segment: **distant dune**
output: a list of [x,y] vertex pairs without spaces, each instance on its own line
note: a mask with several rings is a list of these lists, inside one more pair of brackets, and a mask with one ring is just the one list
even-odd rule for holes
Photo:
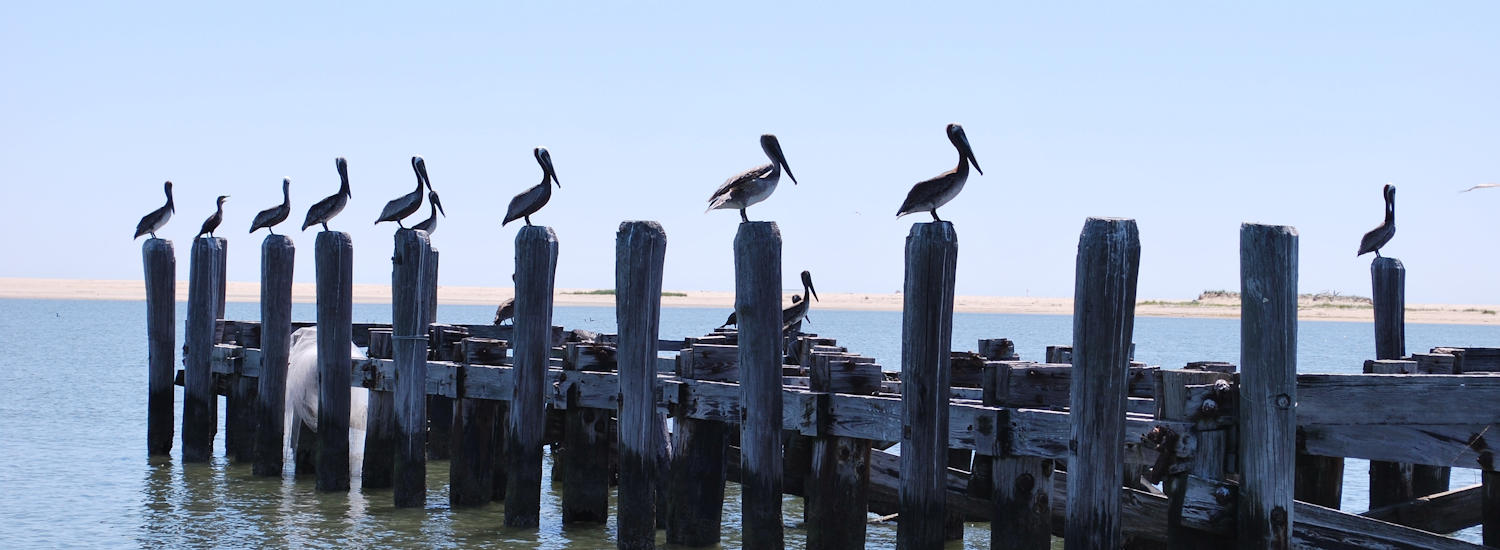
[[[144,301],[144,284],[138,280],[97,280],[0,278],[0,298]],[[1239,293],[1226,291],[1208,291],[1191,301],[1139,300],[1135,313],[1140,316],[1200,318],[1237,318],[1239,314]],[[993,296],[957,296],[954,303],[956,312],[1068,315],[1072,313],[1072,298],[997,297]],[[1299,301],[1299,319],[1370,322],[1374,315],[1368,298],[1328,293],[1302,295]],[[1413,323],[1434,323],[1500,325],[1500,305],[1446,304],[1407,304],[1407,321]],[[814,309],[881,311],[899,311],[903,305],[900,293],[878,294],[823,293]],[[441,286],[438,295],[439,303],[459,305],[493,305],[514,295],[510,287]],[[662,299],[664,307],[704,307],[729,309],[733,307],[733,293],[718,291],[667,291]],[[558,289],[554,304],[570,306],[611,306],[615,302],[612,293],[595,289]],[[390,299],[389,285],[356,284],[352,292],[356,303],[388,303]],[[254,302],[259,300],[259,284],[251,282],[229,282],[227,300],[237,302]],[[314,301],[314,286],[310,283],[296,283],[293,288],[293,301],[310,303]],[[179,280],[177,290],[177,300],[187,300],[187,281]]]

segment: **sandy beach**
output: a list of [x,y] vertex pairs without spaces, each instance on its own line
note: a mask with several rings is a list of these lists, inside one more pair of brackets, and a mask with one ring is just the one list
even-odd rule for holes
[[[0,299],[144,300],[144,283],[138,280],[101,280],[0,278]],[[1072,298],[956,296],[954,311],[968,313],[994,313],[1068,315],[1073,311]],[[1239,313],[1237,296],[1204,296],[1192,301],[1139,300],[1135,313],[1140,316],[1195,318],[1237,318]],[[1500,325],[1500,305],[1466,304],[1408,304],[1406,319],[1412,323]],[[1368,302],[1357,298],[1314,299],[1305,295],[1299,306],[1299,318],[1310,320],[1370,322],[1374,315]],[[869,311],[899,311],[903,305],[899,293],[879,294],[830,293],[821,295],[817,309]],[[513,289],[504,287],[441,286],[438,292],[439,303],[458,305],[493,305],[512,296]],[[704,307],[729,309],[733,307],[733,293],[720,291],[669,291],[663,299],[663,307]],[[592,293],[594,289],[557,289],[555,304],[561,306],[613,306],[613,295]],[[352,297],[356,303],[389,303],[390,286],[377,284],[355,284]],[[259,298],[258,282],[229,282],[227,300],[235,302],[256,302]],[[312,303],[315,299],[312,283],[295,283],[293,289],[293,301]],[[177,300],[186,300],[188,287],[186,281],[178,281]]]

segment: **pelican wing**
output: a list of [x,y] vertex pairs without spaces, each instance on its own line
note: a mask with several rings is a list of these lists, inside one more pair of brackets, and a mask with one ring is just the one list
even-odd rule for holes
[[136,231],[133,238],[138,238],[151,232],[165,224],[166,220],[170,218],[171,212],[167,206],[162,206],[143,217],[138,224]]
[[544,181],[542,184],[534,186],[526,191],[515,196],[510,202],[502,225],[527,216],[535,212],[545,205],[550,197],[548,182]]
[[416,191],[399,197],[388,202],[383,209],[378,222],[401,220],[415,212],[420,206],[422,198],[420,191]]
[[1394,224],[1382,224],[1382,225],[1366,233],[1362,238],[1360,248],[1356,256],[1376,251],[1388,242],[1393,237],[1395,230]]
[[898,217],[910,213],[929,210],[942,205],[938,201],[957,174],[957,168],[945,172],[933,178],[919,182],[912,187],[897,213]]
[[713,207],[722,204],[732,199],[737,190],[748,182],[766,177],[773,171],[773,165],[765,164],[743,172],[732,177],[715,190],[708,201]]
[[337,194],[322,199],[310,207],[307,213],[302,229],[304,230],[311,226],[323,223],[332,217],[337,212],[333,212],[334,207],[341,194]]
[[249,232],[253,232],[261,228],[271,227],[284,221],[289,214],[290,208],[283,204],[261,211],[254,218]]

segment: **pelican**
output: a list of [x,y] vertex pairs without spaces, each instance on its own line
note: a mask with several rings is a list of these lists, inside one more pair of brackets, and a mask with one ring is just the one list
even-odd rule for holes
[[960,153],[957,167],[938,176],[918,183],[912,188],[897,213],[898,218],[907,214],[925,211],[930,213],[934,221],[941,221],[936,212],[937,208],[949,202],[961,191],[968,177],[970,163],[982,176],[983,172],[974,156],[964,131],[959,124],[949,123],[946,129],[947,136]]
[[325,231],[329,230],[327,222],[342,211],[351,197],[346,159],[339,156],[336,160],[336,166],[341,179],[341,185],[338,191],[334,195],[324,198],[309,208],[301,230],[305,230],[313,225],[321,224]]
[[501,325],[503,321],[512,319],[514,315],[514,296],[503,301],[498,305],[492,325]]
[[390,201],[385,206],[376,224],[387,221],[395,221],[399,227],[405,228],[401,224],[401,220],[414,213],[420,208],[424,183],[431,192],[430,182],[427,177],[425,162],[421,156],[413,156],[411,161],[417,180],[416,190]]
[[213,237],[213,231],[220,225],[223,215],[222,205],[229,196],[218,196],[216,200],[216,212],[208,217],[203,223],[197,236],[202,236],[206,233],[209,237]]
[[532,225],[529,219],[529,215],[535,213],[549,201],[551,194],[549,180],[561,187],[556,175],[548,150],[543,147],[536,147],[534,151],[534,156],[544,171],[541,183],[514,197],[509,204],[502,226],[517,219],[524,219],[528,226]]
[[440,202],[438,194],[434,191],[429,191],[428,196],[428,200],[431,206],[431,214],[429,218],[413,226],[412,229],[422,230],[426,232],[430,235],[436,230],[438,214],[446,215]]
[[149,233],[152,239],[156,238],[155,231],[161,229],[171,217],[175,210],[172,192],[172,181],[165,181],[164,188],[167,203],[143,217],[138,224],[133,240]]
[[793,326],[799,324],[805,319],[811,303],[809,298],[818,299],[817,295],[812,283],[810,272],[805,270],[801,274],[804,290],[804,294],[801,301],[782,311],[782,328],[784,332]]
[[771,134],[762,134],[760,141],[763,150],[772,162],[748,170],[730,178],[715,191],[709,199],[709,207],[705,212],[715,209],[738,209],[743,222],[749,222],[745,208],[764,200],[775,190],[783,168],[795,186],[797,182],[789,167],[776,137]]
[[249,232],[253,233],[260,228],[267,228],[270,234],[274,235],[274,226],[282,222],[288,217],[291,210],[289,196],[289,190],[290,182],[289,178],[283,178],[283,202],[279,205],[259,212],[254,218]]
[[[737,324],[737,312],[732,311],[729,315],[725,323],[718,328],[722,328]],[[794,305],[802,301],[802,297],[799,295],[792,295],[792,301]],[[783,316],[785,316],[786,312],[784,309]]]
[[1380,257],[1379,249],[1389,242],[1395,232],[1394,209],[1394,200],[1396,189],[1394,185],[1386,184],[1383,190],[1385,206],[1385,217],[1383,223],[1363,236],[1357,256],[1372,252],[1376,254],[1377,258]]

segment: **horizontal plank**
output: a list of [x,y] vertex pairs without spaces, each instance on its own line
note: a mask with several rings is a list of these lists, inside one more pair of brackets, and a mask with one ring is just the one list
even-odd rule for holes
[[1351,424],[1370,425],[1393,424],[1485,424],[1500,421],[1500,411],[1492,405],[1500,401],[1500,376],[1484,374],[1466,375],[1303,374],[1298,376],[1296,413],[1299,424]]
[[1482,512],[1482,486],[1476,484],[1368,511],[1360,515],[1367,517],[1435,533],[1451,533],[1480,523]]
[[1476,449],[1491,449],[1500,444],[1500,433],[1495,433],[1494,424],[1452,425],[1298,425],[1299,453],[1322,456],[1345,457],[1428,465],[1484,469],[1491,469],[1494,465],[1482,460]]

